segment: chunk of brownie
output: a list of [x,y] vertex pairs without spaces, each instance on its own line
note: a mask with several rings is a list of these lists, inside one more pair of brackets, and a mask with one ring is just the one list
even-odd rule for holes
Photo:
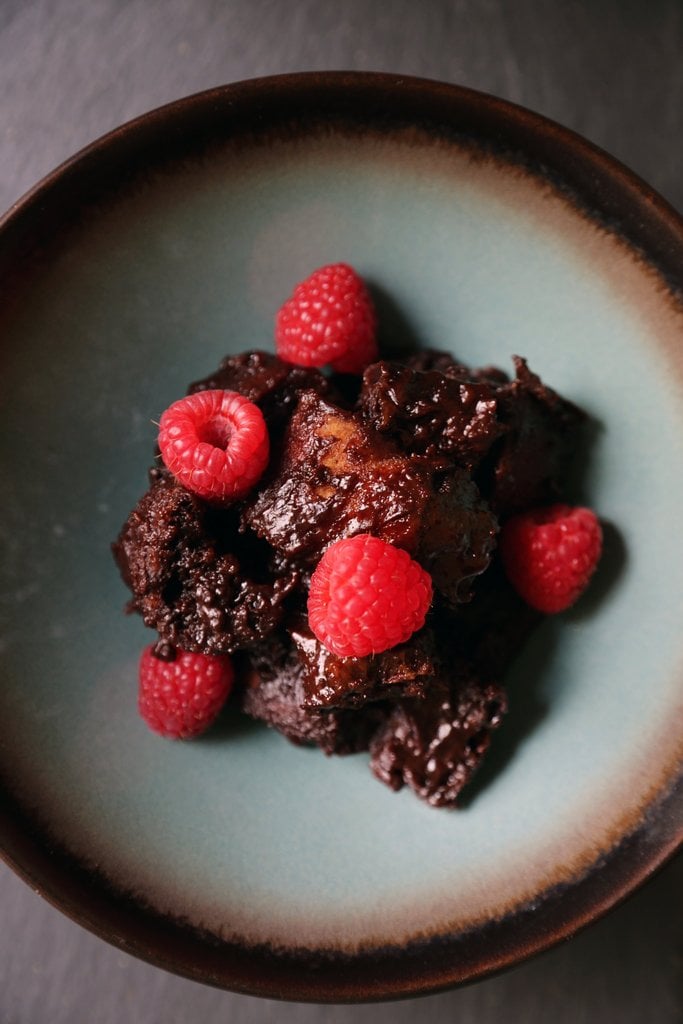
[[[469,460],[479,487],[496,514],[504,518],[524,509],[554,501],[561,494],[586,416],[578,407],[560,396],[529,369],[525,359],[514,355],[515,379],[497,367],[470,368],[452,358],[448,353],[426,350],[409,357],[405,362],[408,373],[402,375],[392,363],[391,375],[378,375],[382,394],[374,399],[361,397],[361,403],[389,429],[404,428],[403,444],[410,444],[409,420],[413,419],[419,428],[422,443],[446,452],[450,441],[438,442],[438,432],[442,411],[455,396],[457,388],[464,387],[466,395],[480,396],[495,404],[495,415],[490,405],[483,421],[474,417],[476,443]],[[467,403],[462,408],[464,437],[450,446],[456,461],[468,456]],[[421,380],[432,382],[443,404],[434,408],[419,394]],[[392,410],[394,385],[399,403],[406,402],[406,409]],[[458,420],[454,411],[452,423],[456,438]],[[484,466],[477,468],[477,455],[484,458]],[[366,373],[376,375],[372,366]],[[446,379],[439,384],[439,374]]]
[[392,710],[371,741],[371,769],[376,777],[395,791],[407,785],[422,799],[435,807],[455,807],[461,791],[474,774],[490,744],[491,732],[500,724],[507,705],[504,691],[494,683],[483,684],[469,674],[466,666],[461,666],[459,679],[456,671],[450,684],[443,678],[432,690],[426,699],[401,701]]
[[486,573],[475,581],[473,600],[467,604],[460,605],[455,613],[450,614],[445,624],[438,617],[435,627],[455,656],[466,659],[479,678],[498,679],[503,676],[533,631],[543,619],[543,615],[525,603],[507,579],[497,556]]
[[303,669],[301,681],[301,706],[308,709],[341,708],[358,708],[368,703],[383,700],[395,700],[401,697],[423,697],[440,670],[433,631],[427,627],[412,636],[408,642],[373,656],[342,658],[330,652],[316,638],[304,619],[289,629]]
[[385,714],[380,706],[370,706],[357,710],[312,710],[304,707],[306,670],[299,651],[288,639],[275,635],[249,653],[250,668],[246,676],[242,697],[242,709],[252,717],[264,721],[296,744],[315,744],[327,754],[349,754],[368,749],[370,738]]
[[493,458],[487,473],[479,477],[480,485],[498,516],[505,517],[528,508],[558,500],[569,466],[576,452],[577,442],[585,416],[575,405],[561,397],[528,368],[526,360],[514,356],[516,373],[514,380],[499,384],[497,391],[498,414],[507,432],[493,451]]
[[486,569],[495,545],[497,522],[466,471],[446,469],[441,461],[401,454],[393,443],[364,422],[360,414],[342,410],[310,392],[304,394],[291,420],[280,461],[267,485],[245,504],[244,522],[289,560],[306,567],[314,566],[327,546],[340,538],[366,532],[405,549],[431,573],[435,584],[449,601],[467,600],[469,580]]
[[492,730],[498,727],[507,708],[507,700],[503,689],[494,681],[502,677],[542,616],[524,603],[507,580],[496,557],[488,571],[476,581],[474,599],[454,612],[442,611],[433,616],[432,626],[443,667],[423,700],[401,700],[394,705],[371,743],[371,766],[375,775],[396,790],[408,784],[418,796],[435,806],[455,806],[460,792],[469,781],[486,753]]
[[438,369],[416,369],[393,362],[377,362],[365,371],[358,404],[365,420],[381,433],[390,435],[404,451],[433,456],[445,455],[458,464],[470,469],[478,463],[505,429],[498,420],[495,388],[491,383],[447,375]]
[[420,511],[420,531],[413,556],[430,574],[435,588],[451,606],[471,600],[473,583],[489,566],[495,547],[498,528],[497,520],[466,471],[461,468],[435,475],[433,493]]
[[300,578],[294,569],[273,571],[269,554],[256,539],[238,533],[238,520],[235,511],[211,509],[174,480],[170,475],[162,471],[153,474],[153,484],[131,513],[112,549],[124,581],[134,594],[128,610],[139,612],[147,625],[156,629],[161,639],[181,649],[209,654],[229,653],[259,641],[272,632],[282,617],[284,601]]

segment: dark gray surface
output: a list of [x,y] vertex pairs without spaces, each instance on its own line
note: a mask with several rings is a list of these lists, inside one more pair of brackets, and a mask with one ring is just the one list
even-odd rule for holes
[[[676,0],[585,0],[581,3],[541,0],[417,0],[298,0],[193,0],[0,0],[0,210],[10,205],[39,178],[86,143],[125,120],[172,99],[224,82],[285,71],[339,68],[394,71],[443,79],[492,92],[530,107],[586,135],[637,171],[679,209],[683,209],[683,5]],[[81,930],[36,896],[6,868],[0,866],[0,1024],[90,1024],[212,1022],[268,1022],[424,1021],[484,1024],[519,1021],[528,1024],[682,1024],[680,908],[683,902],[683,864],[679,859],[620,908],[570,942],[513,971],[462,990],[417,1001],[371,1007],[321,1007],[278,1004],[214,991],[137,962]]]
[[567,943],[514,970],[463,989],[417,1000],[364,1006],[319,1006],[281,1003],[225,993],[166,974],[117,951],[69,922],[4,869],[0,874],[0,897],[3,915],[0,1020],[4,1024],[258,1024],[413,1024],[629,1024],[680,1024],[680,944],[676,941],[683,883],[683,860],[679,860],[621,907]]
[[289,71],[338,68],[395,71],[451,81],[488,91],[530,107],[586,135],[640,173],[679,209],[683,208],[683,5],[677,0],[556,0],[433,0],[422,3],[411,0],[231,0],[0,0],[0,86],[2,99],[0,209],[7,206],[54,165],[103,132],[136,115],[179,96],[238,79]]

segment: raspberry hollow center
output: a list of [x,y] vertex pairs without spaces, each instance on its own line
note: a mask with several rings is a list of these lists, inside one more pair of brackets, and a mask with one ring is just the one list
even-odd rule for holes
[[192,394],[172,404],[162,415],[159,427],[158,446],[165,465],[182,485],[200,497],[215,504],[225,504],[247,493],[263,473],[269,459],[269,439],[267,427],[260,409],[239,393],[221,389],[210,389]]
[[197,426],[197,438],[199,442],[203,442],[220,449],[227,450],[234,432],[232,425],[228,420],[222,417],[215,417],[206,422]]

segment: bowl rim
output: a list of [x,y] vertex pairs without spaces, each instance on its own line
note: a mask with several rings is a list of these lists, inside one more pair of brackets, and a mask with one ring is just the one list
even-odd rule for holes
[[[177,157],[186,145],[180,127],[186,124],[196,140],[244,136],[255,120],[267,126],[287,124],[294,111],[308,124],[326,115],[380,131],[417,123],[451,142],[459,134],[483,144],[495,138],[498,151],[524,153],[547,178],[557,177],[572,195],[659,272],[677,301],[683,294],[683,217],[636,174],[580,135],[520,106],[482,92],[432,80],[383,73],[334,71],[287,74],[247,80],[203,91],[156,108],[108,132],[59,165],[14,203],[0,219],[0,274],[9,273],[48,236],[51,229],[101,189],[107,194],[122,172],[124,176],[153,153],[155,161]],[[683,775],[655,800],[637,830],[623,838],[602,863],[576,882],[547,892],[536,909],[516,909],[504,918],[459,934],[446,934],[400,947],[327,957],[222,942],[147,909],[115,891],[43,836],[0,778],[0,855],[34,890],[77,923],[117,947],[159,967],[214,986],[263,997],[315,1002],[365,1002],[432,993],[491,975],[561,942],[620,903],[668,861],[683,843]]]

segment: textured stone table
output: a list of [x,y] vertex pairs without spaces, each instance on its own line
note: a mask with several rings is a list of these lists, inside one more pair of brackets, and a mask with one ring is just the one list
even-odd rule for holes
[[[221,0],[0,0],[0,208],[4,209],[61,160],[115,125],[169,100],[224,82],[285,71],[339,68],[394,71],[448,80],[492,92],[541,112],[586,135],[639,173],[679,209],[683,208],[683,6],[676,0],[584,0],[549,3],[545,0],[385,0]],[[683,864],[679,859],[617,910],[568,943],[504,975],[455,992],[415,1001],[371,1007],[327,1007],[279,1004],[215,991],[170,975],[128,957],[96,939],[52,909],[3,866],[0,873],[0,1024],[94,1024],[212,1022],[288,1022],[405,1021],[552,1024],[680,1024],[683,1014],[681,983]]]

